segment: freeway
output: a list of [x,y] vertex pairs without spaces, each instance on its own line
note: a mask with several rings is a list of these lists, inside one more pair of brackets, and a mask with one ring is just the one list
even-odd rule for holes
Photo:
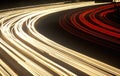
[[[110,5],[105,5],[100,7],[100,6],[97,8],[91,9],[81,13],[81,11],[65,14],[63,18],[61,18],[60,23],[63,28],[68,31],[79,37],[83,37],[87,40],[91,41],[97,44],[100,44],[105,46],[110,47],[114,49],[118,50],[120,49],[119,46],[120,42],[119,40],[120,36],[119,32],[120,33],[119,27],[115,27],[115,26],[119,26],[119,24],[115,22],[111,21],[108,19],[107,19],[106,15],[109,13],[114,12],[114,8],[113,4],[108,4]],[[85,33],[86,34],[90,36],[87,36],[85,35],[85,38],[81,33],[83,30]],[[98,14],[101,14],[102,11],[102,16]],[[108,41],[106,44],[105,41]],[[100,39],[95,39],[98,38]],[[99,40],[102,39],[101,41]],[[103,40],[103,44],[102,42]],[[113,44],[117,44],[115,45]],[[110,10],[111,9],[113,10]],[[77,30],[74,30],[75,29]],[[111,42],[113,43],[110,43]],[[117,45],[118,44],[118,47]]]
[[110,65],[90,57],[81,53],[76,52],[75,50],[71,49],[59,44],[48,38],[36,30],[35,26],[36,26],[37,21],[41,19],[41,18],[50,14],[62,11],[67,10],[89,6],[96,5],[100,5],[100,3],[88,2],[81,2],[79,3],[57,4],[55,5],[40,6],[21,8],[4,11],[0,13],[0,24],[1,22],[0,28],[1,32],[0,33],[0,49],[1,47],[0,54],[0,75],[6,76],[7,75],[18,76],[16,75],[24,76],[28,76],[26,75],[33,76],[31,75],[40,76],[56,76],[60,75],[67,76],[78,76],[76,75],[86,76],[90,75],[95,76],[100,76],[98,75],[105,76],[120,75],[120,69]]

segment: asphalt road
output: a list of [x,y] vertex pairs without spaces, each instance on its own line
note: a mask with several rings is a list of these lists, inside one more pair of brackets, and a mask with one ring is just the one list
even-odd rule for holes
[[[41,17],[43,21],[43,19],[50,18],[50,20],[48,21],[45,20],[45,23],[50,23],[48,22],[55,19],[48,16],[48,14],[49,14],[61,11],[72,9],[83,7],[85,6],[98,5],[93,2],[82,2],[80,3],[60,4],[56,4],[49,6],[43,6],[45,7],[40,6],[21,8],[14,9],[4,10],[0,13],[0,24],[1,22],[0,29],[1,30],[0,35],[0,75],[6,76],[7,75],[15,76],[19,75],[21,76],[26,75],[30,75],[41,76],[39,75],[45,76],[50,75],[48,76],[53,76],[53,75],[57,76],[61,75],[66,76],[71,76],[69,75],[75,76],[80,75],[85,76],[89,75],[96,76],[100,75],[105,76],[120,75],[120,71],[118,67],[113,66],[102,61],[96,59],[89,56],[86,55],[88,54],[81,53],[83,51],[88,50],[88,46],[92,47],[87,44],[91,44],[83,41],[81,42],[85,44],[83,49],[83,45],[78,48],[74,50],[70,47],[66,46],[63,45],[61,41],[55,41],[48,37],[47,37],[45,33],[43,35],[44,30],[51,30],[45,24],[45,28],[41,30],[43,32],[36,30],[36,25],[42,26],[44,23],[44,21],[41,22]],[[70,42],[69,44],[71,44],[71,42],[69,41],[65,41],[69,39],[71,40],[73,38],[73,43],[75,39],[79,39],[77,40],[80,41],[82,40],[77,38],[74,39],[73,36],[64,31],[60,28],[56,28],[56,33],[52,33],[52,35],[56,36],[57,38],[61,38],[66,42]],[[58,36],[58,32],[60,29],[63,35],[64,33],[66,37],[62,38],[62,35]],[[57,24],[56,21],[53,21],[53,28],[56,27],[55,24]],[[97,48],[91,48],[91,50],[94,49],[94,51],[98,49],[96,45],[93,45]],[[81,52],[78,50],[79,52],[75,51],[80,48],[81,48]],[[65,38],[68,36],[72,38]],[[78,43],[75,41],[76,44],[80,44]],[[68,43],[64,43],[65,45]],[[91,52],[91,56],[93,55]],[[51,36],[51,34],[48,35]],[[87,45],[87,49],[86,46],[86,44]],[[41,23],[36,23],[39,22]],[[40,26],[39,29],[40,31]]]
[[73,35],[66,31],[60,26],[59,21],[62,16],[67,13],[78,12],[76,11],[81,11],[81,12],[86,10],[96,8],[100,6],[104,6],[102,5],[95,5],[95,6],[79,8],[65,11],[60,12],[51,14],[48,15],[43,17],[44,18],[40,18],[36,24],[36,28],[39,32],[40,33],[47,37],[48,38],[68,48],[70,48],[78,52],[86,55],[96,59],[102,61],[118,68],[120,68],[120,64],[119,66],[120,62],[119,60],[120,56],[120,52],[118,48],[117,50],[115,49],[110,48],[100,45],[96,44],[86,40],[80,38]]

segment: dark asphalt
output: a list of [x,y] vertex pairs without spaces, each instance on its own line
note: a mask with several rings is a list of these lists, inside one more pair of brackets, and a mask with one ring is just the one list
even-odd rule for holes
[[[67,32],[60,27],[59,23],[59,19],[63,14],[74,11],[82,10],[92,8],[94,7],[85,7],[83,8],[79,8],[77,9],[64,11],[56,13],[50,14],[40,19],[39,20],[36,24],[36,29],[42,34],[48,38],[64,46],[72,49],[76,51],[86,55],[88,56],[96,59],[106,63],[115,67],[120,68],[120,60],[119,62],[120,56],[120,51],[112,50],[114,49],[104,47],[100,45],[95,44],[91,42],[81,39]],[[96,7],[98,6],[93,6]]]

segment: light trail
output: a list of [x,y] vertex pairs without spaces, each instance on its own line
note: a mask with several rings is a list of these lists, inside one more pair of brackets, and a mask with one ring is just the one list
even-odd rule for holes
[[[83,2],[79,3],[63,4],[40,7],[24,8],[25,9],[19,8],[21,9],[14,10],[9,13],[9,11],[3,12],[0,13],[1,18],[0,22],[1,22],[0,28],[1,30],[0,37],[1,35],[0,44],[1,48],[9,55],[19,64],[31,74],[37,76],[48,76],[56,75],[54,76],[61,75],[66,76],[89,75],[96,76],[98,75],[105,76],[120,75],[120,71],[119,69],[99,61],[84,55],[73,50],[65,47],[49,39],[43,35],[39,33],[38,32],[35,28],[35,23],[36,23],[38,19],[47,15],[53,13],[66,10],[78,8],[86,6],[99,5],[92,2]],[[16,75],[15,70],[11,70],[13,69],[8,66],[9,67],[8,71]],[[2,70],[2,75],[6,75],[7,73],[3,71]],[[5,67],[6,64],[2,64],[2,67]],[[79,73],[78,73],[74,71],[79,71]]]
[[[92,9],[84,10],[84,12],[80,11],[76,12],[70,14],[70,13],[64,15],[60,20],[60,25],[66,30],[74,35],[78,36],[79,37],[95,43],[98,44],[108,47],[115,48],[119,50],[120,39],[120,35],[119,32],[120,32],[119,28],[115,27],[116,26],[120,25],[112,21],[110,23],[110,20],[105,17],[107,13],[106,13],[102,13],[111,9],[113,10],[112,13],[113,11],[114,13],[113,4],[109,4],[109,5],[100,6],[100,7]],[[113,43],[117,44],[118,44],[118,46],[113,44]],[[104,16],[98,15],[101,14],[103,15],[104,14]],[[102,19],[105,20],[103,22]],[[84,34],[82,33],[80,32],[84,32]],[[107,41],[106,43],[103,41]],[[98,18],[103,18],[101,19]],[[86,34],[88,35],[83,35]],[[102,39],[104,40],[99,40]],[[107,21],[108,19],[108,23]],[[111,41],[112,43],[110,43]],[[97,38],[99,39],[96,39]]]
[[0,59],[1,64],[0,65],[0,74],[3,76],[3,75],[7,76],[11,75],[12,76],[17,76],[17,74],[10,68],[9,67],[9,66]]

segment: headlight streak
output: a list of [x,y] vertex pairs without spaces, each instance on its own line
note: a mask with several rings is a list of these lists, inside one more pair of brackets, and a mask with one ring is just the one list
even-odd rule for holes
[[0,65],[0,74],[2,74],[2,76],[4,75],[7,76],[11,75],[12,76],[17,76],[16,72],[15,74],[14,71],[10,68],[9,67],[6,63],[3,63],[5,62],[0,59],[1,64]]
[[[85,6],[96,5],[95,3],[91,2],[86,3],[86,5],[85,5],[83,4],[85,3],[86,2],[80,3],[81,5],[80,7],[79,3],[72,4],[76,6],[75,7],[71,7],[71,4],[57,5],[52,7],[52,5],[50,10],[49,6],[48,6],[46,10],[42,9],[41,12],[39,7],[38,7],[32,12],[33,8],[26,9],[25,8],[24,13],[16,13],[16,14],[11,16],[11,13],[7,18],[3,18],[1,21],[1,38],[0,40],[2,44],[0,45],[4,50],[6,52],[24,68],[28,70],[31,74],[38,76],[40,75],[44,76],[49,75],[49,76],[53,74],[54,75],[71,75],[75,76],[76,74],[68,69],[65,68],[47,57],[47,55],[48,55],[57,59],[79,70],[89,75],[94,75],[92,76],[100,75],[105,76],[120,75],[120,70],[116,68],[104,63],[89,57],[79,53],[75,52],[75,51],[58,44],[39,33],[38,32],[35,28],[35,22],[40,18],[51,13],[57,12],[70,9],[81,7],[83,5]],[[44,54],[45,52],[45,55],[41,55]],[[8,19],[11,18],[10,20]],[[27,29],[22,29],[25,28]],[[44,66],[45,68],[42,67]]]
[[[36,37],[38,40],[45,42],[47,44],[50,46],[54,47],[56,49],[58,48],[60,52],[60,50],[64,50],[64,51],[61,51],[67,54],[68,53],[69,56],[70,54],[73,55],[75,59],[79,59],[78,62],[79,62],[80,59],[82,59],[83,60],[83,63],[84,61],[91,64],[99,67],[105,70],[108,70],[112,72],[114,70],[115,70],[113,73],[117,73],[117,72],[114,72],[118,70],[119,73],[119,70],[115,68],[114,69],[112,69],[113,67],[109,66],[105,64],[85,56],[85,55],[80,54],[67,48],[66,48],[52,41],[52,40],[47,39],[46,37],[43,36],[42,34],[40,34],[36,31],[36,29],[35,29],[35,25],[34,25],[37,19],[35,20],[33,19],[33,23],[31,19],[31,23],[28,25],[28,27],[30,29],[30,31],[34,35],[34,37]],[[108,67],[111,68],[111,69],[105,68],[105,67]],[[51,44],[54,44],[54,45],[51,45]],[[67,58],[66,56],[65,58]],[[103,66],[105,66],[104,68]],[[32,27],[31,27],[32,24]],[[56,45],[54,46],[54,45]],[[86,64],[84,63],[84,64]],[[94,69],[96,69],[94,68]],[[38,18],[39,18],[39,17]],[[61,48],[62,47],[62,48]],[[112,70],[111,70],[112,69]],[[118,74],[119,75],[119,74]]]
[[[45,52],[49,47],[45,46],[44,44],[42,44],[27,35],[27,34],[24,33],[24,31],[22,29],[18,29],[21,28],[22,26],[20,26],[18,27],[18,24],[20,25],[24,25],[19,23],[24,23],[25,22],[25,20],[21,20],[20,22],[18,22],[18,24],[16,23],[17,26],[16,27],[15,32],[16,32],[16,34],[20,35],[21,38],[25,41],[27,41],[28,43],[32,43],[34,47],[39,48],[40,51],[42,50],[45,50],[41,52]],[[60,73],[60,71],[58,69],[55,69],[55,67],[54,67],[56,64],[54,63],[54,66],[51,67],[51,65],[44,63],[43,64],[46,64],[46,66],[50,68],[51,67],[51,69],[52,69],[58,73]],[[32,51],[31,52],[35,53],[36,56],[38,56],[39,58],[36,58],[37,60],[39,60],[39,58],[41,59],[44,59],[46,61],[46,59],[43,57],[42,58],[39,56],[39,54],[33,51]],[[49,50],[51,49],[51,53],[53,49],[51,48]],[[28,40],[29,39],[31,40],[31,42]],[[51,61],[49,61],[49,63],[51,63]],[[56,66],[59,67],[59,65]],[[23,21],[23,22],[21,22],[21,21]],[[52,68],[52,67],[54,67],[54,68]],[[41,61],[38,61],[41,62]],[[62,75],[62,72],[61,72]],[[53,62],[52,63],[53,64]],[[22,34],[21,33],[22,33]],[[37,44],[37,45],[36,44]],[[36,45],[36,46],[35,45]],[[47,52],[48,52],[48,51]],[[48,60],[47,60],[48,61]],[[48,62],[47,63],[48,63]],[[57,71],[58,71],[58,72]],[[64,74],[63,75],[64,75]]]

